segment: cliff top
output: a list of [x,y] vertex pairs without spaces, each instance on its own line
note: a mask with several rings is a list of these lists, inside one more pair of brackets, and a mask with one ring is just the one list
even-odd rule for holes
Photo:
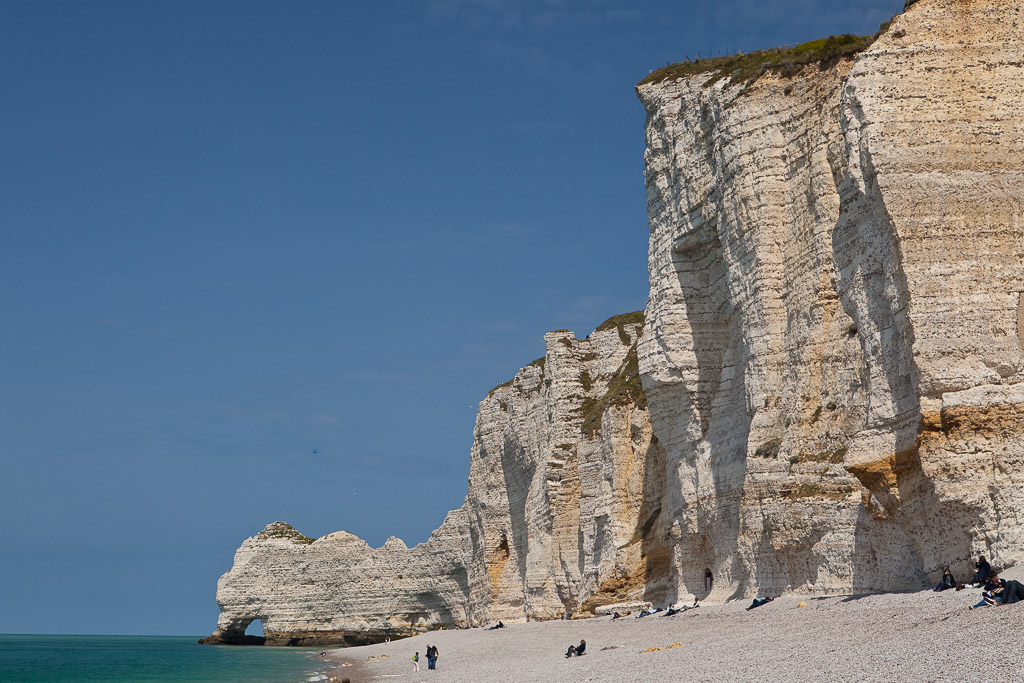
[[645,311],[642,310],[613,316],[601,323],[595,330],[595,332],[602,331],[625,325],[642,325],[645,321]]
[[266,540],[276,538],[285,538],[301,544],[311,544],[317,539],[305,536],[299,532],[286,522],[276,521],[268,525],[254,537],[258,540]]
[[710,74],[706,86],[726,76],[731,84],[753,80],[771,70],[785,77],[792,77],[808,65],[827,65],[844,58],[850,58],[869,47],[888,26],[887,21],[876,34],[865,36],[857,36],[849,34],[839,35],[808,42],[789,48],[777,48],[749,53],[670,64],[653,72],[638,83],[637,87],[673,80],[704,73]]

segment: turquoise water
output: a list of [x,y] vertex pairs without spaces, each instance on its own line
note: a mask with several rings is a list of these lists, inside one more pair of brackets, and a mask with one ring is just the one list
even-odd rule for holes
[[321,670],[323,663],[316,659],[316,649],[254,647],[200,646],[194,637],[76,636],[0,635],[0,680],[4,683],[71,683],[102,682],[107,683],[188,681],[198,683],[294,683],[307,680],[312,673]]

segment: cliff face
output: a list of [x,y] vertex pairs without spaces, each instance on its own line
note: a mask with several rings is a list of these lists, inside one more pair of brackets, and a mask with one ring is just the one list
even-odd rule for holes
[[653,437],[638,374],[637,348],[643,328],[641,316],[633,315],[610,320],[585,340],[577,340],[568,330],[546,334],[546,359],[522,370],[510,384],[496,388],[480,405],[475,432],[467,500],[472,558],[470,565],[471,614],[474,624],[495,620],[547,619],[574,615],[585,602],[588,607],[635,598],[664,599],[669,593],[667,540],[661,504],[664,494],[664,452]]
[[222,614],[214,642],[239,642],[249,621],[261,618],[270,642],[347,642],[401,635],[439,625],[579,616],[607,603],[641,599],[662,603],[690,594],[714,600],[785,591],[827,592],[921,587],[947,565],[963,570],[980,551],[1004,568],[1024,559],[1024,540],[1018,519],[1024,508],[1024,121],[1017,104],[1024,100],[1024,9],[998,0],[917,0],[856,60],[836,57],[786,78],[769,72],[744,83],[709,72],[649,80],[637,88],[647,116],[646,184],[650,224],[650,298],[646,313],[614,318],[582,341],[566,330],[546,334],[547,355],[489,394],[478,409],[467,499],[427,542],[409,550],[395,538],[377,550],[343,531],[311,542],[284,525],[273,525],[243,544],[217,588]]
[[358,643],[408,635],[441,625],[479,624],[498,619],[513,621],[556,618],[620,600],[643,599],[664,600],[672,590],[668,580],[669,545],[660,508],[664,490],[664,452],[653,438],[638,370],[637,346],[643,329],[642,313],[613,318],[583,341],[567,330],[546,334],[547,355],[518,372],[513,380],[492,390],[479,406],[466,503],[451,513],[427,542],[410,549],[394,537],[377,550],[345,531],[309,540],[284,523],[275,523],[241,545],[231,570],[221,577],[216,596],[222,611],[217,630],[205,643],[245,643],[245,629],[256,618],[262,621],[268,644]]
[[984,551],[1004,566],[1021,560],[1022,544],[1016,518],[1022,502],[1021,373],[1022,207],[1022,119],[1012,111],[1023,86],[1021,9],[1009,3],[920,0],[854,62],[842,61],[786,79],[764,76],[743,88],[705,74],[637,87],[648,113],[646,177],[651,232],[649,330],[641,342],[640,360],[655,433],[667,451],[674,566],[683,589],[702,585],[705,569],[716,576],[715,597],[782,591],[920,587],[923,574]]

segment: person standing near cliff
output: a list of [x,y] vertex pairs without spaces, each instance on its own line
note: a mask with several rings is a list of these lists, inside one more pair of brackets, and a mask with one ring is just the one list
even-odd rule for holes
[[414,654],[413,658],[414,670],[413,668],[414,673],[419,672],[419,655],[418,651]]

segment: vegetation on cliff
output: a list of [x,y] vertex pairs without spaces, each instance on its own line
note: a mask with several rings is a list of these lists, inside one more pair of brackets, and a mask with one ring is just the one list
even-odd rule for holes
[[643,325],[645,320],[645,312],[641,310],[610,317],[598,326],[594,331],[597,332],[608,330],[613,328],[617,329],[620,339],[624,345],[628,345],[632,342],[624,327],[628,326]]
[[[538,367],[541,371],[541,383],[543,383],[545,372],[545,366],[546,358],[542,357],[530,362],[524,367]],[[496,391],[502,388],[512,386],[516,378],[514,377],[490,389],[487,395],[488,398]],[[539,385],[535,389],[539,389]]]
[[[586,397],[577,411],[583,418],[581,430],[586,436],[592,436],[600,431],[602,417],[609,407],[631,404],[646,410],[647,402],[640,379],[637,345],[642,329],[638,333],[635,328],[645,323],[645,312],[641,310],[610,317],[596,328],[595,332],[615,329],[623,345],[630,346],[625,358],[616,371],[608,380],[607,390],[598,398]],[[584,390],[589,392],[597,381],[583,368],[580,372],[580,381]],[[540,367],[542,385],[545,372],[545,358],[539,358],[526,366]],[[488,397],[501,388],[511,386],[515,377],[489,390]],[[597,359],[596,353],[591,353],[580,359],[585,362]],[[571,339],[563,338],[558,341],[571,347]],[[506,409],[508,405],[503,402],[502,409]],[[570,332],[567,330],[558,330],[554,332]]]
[[792,47],[758,51],[747,54],[741,53],[731,56],[700,59],[671,64],[653,72],[641,81],[637,86],[679,79],[698,74],[710,74],[705,86],[728,76],[730,85],[754,80],[765,73],[772,72],[788,78],[794,76],[807,66],[812,65],[827,66],[840,59],[850,58],[869,47],[888,26],[887,22],[881,26],[878,33],[866,36],[844,34],[808,42]]
[[636,343],[630,349],[623,362],[609,381],[607,392],[599,398],[586,398],[578,410],[583,417],[581,431],[588,436],[593,436],[600,431],[602,418],[609,407],[632,404],[643,410],[647,408],[647,399],[642,387],[638,364]]
[[255,537],[259,540],[263,540],[277,538],[286,538],[301,544],[311,544],[318,539],[305,536],[292,527],[290,524],[279,521],[269,525]]

